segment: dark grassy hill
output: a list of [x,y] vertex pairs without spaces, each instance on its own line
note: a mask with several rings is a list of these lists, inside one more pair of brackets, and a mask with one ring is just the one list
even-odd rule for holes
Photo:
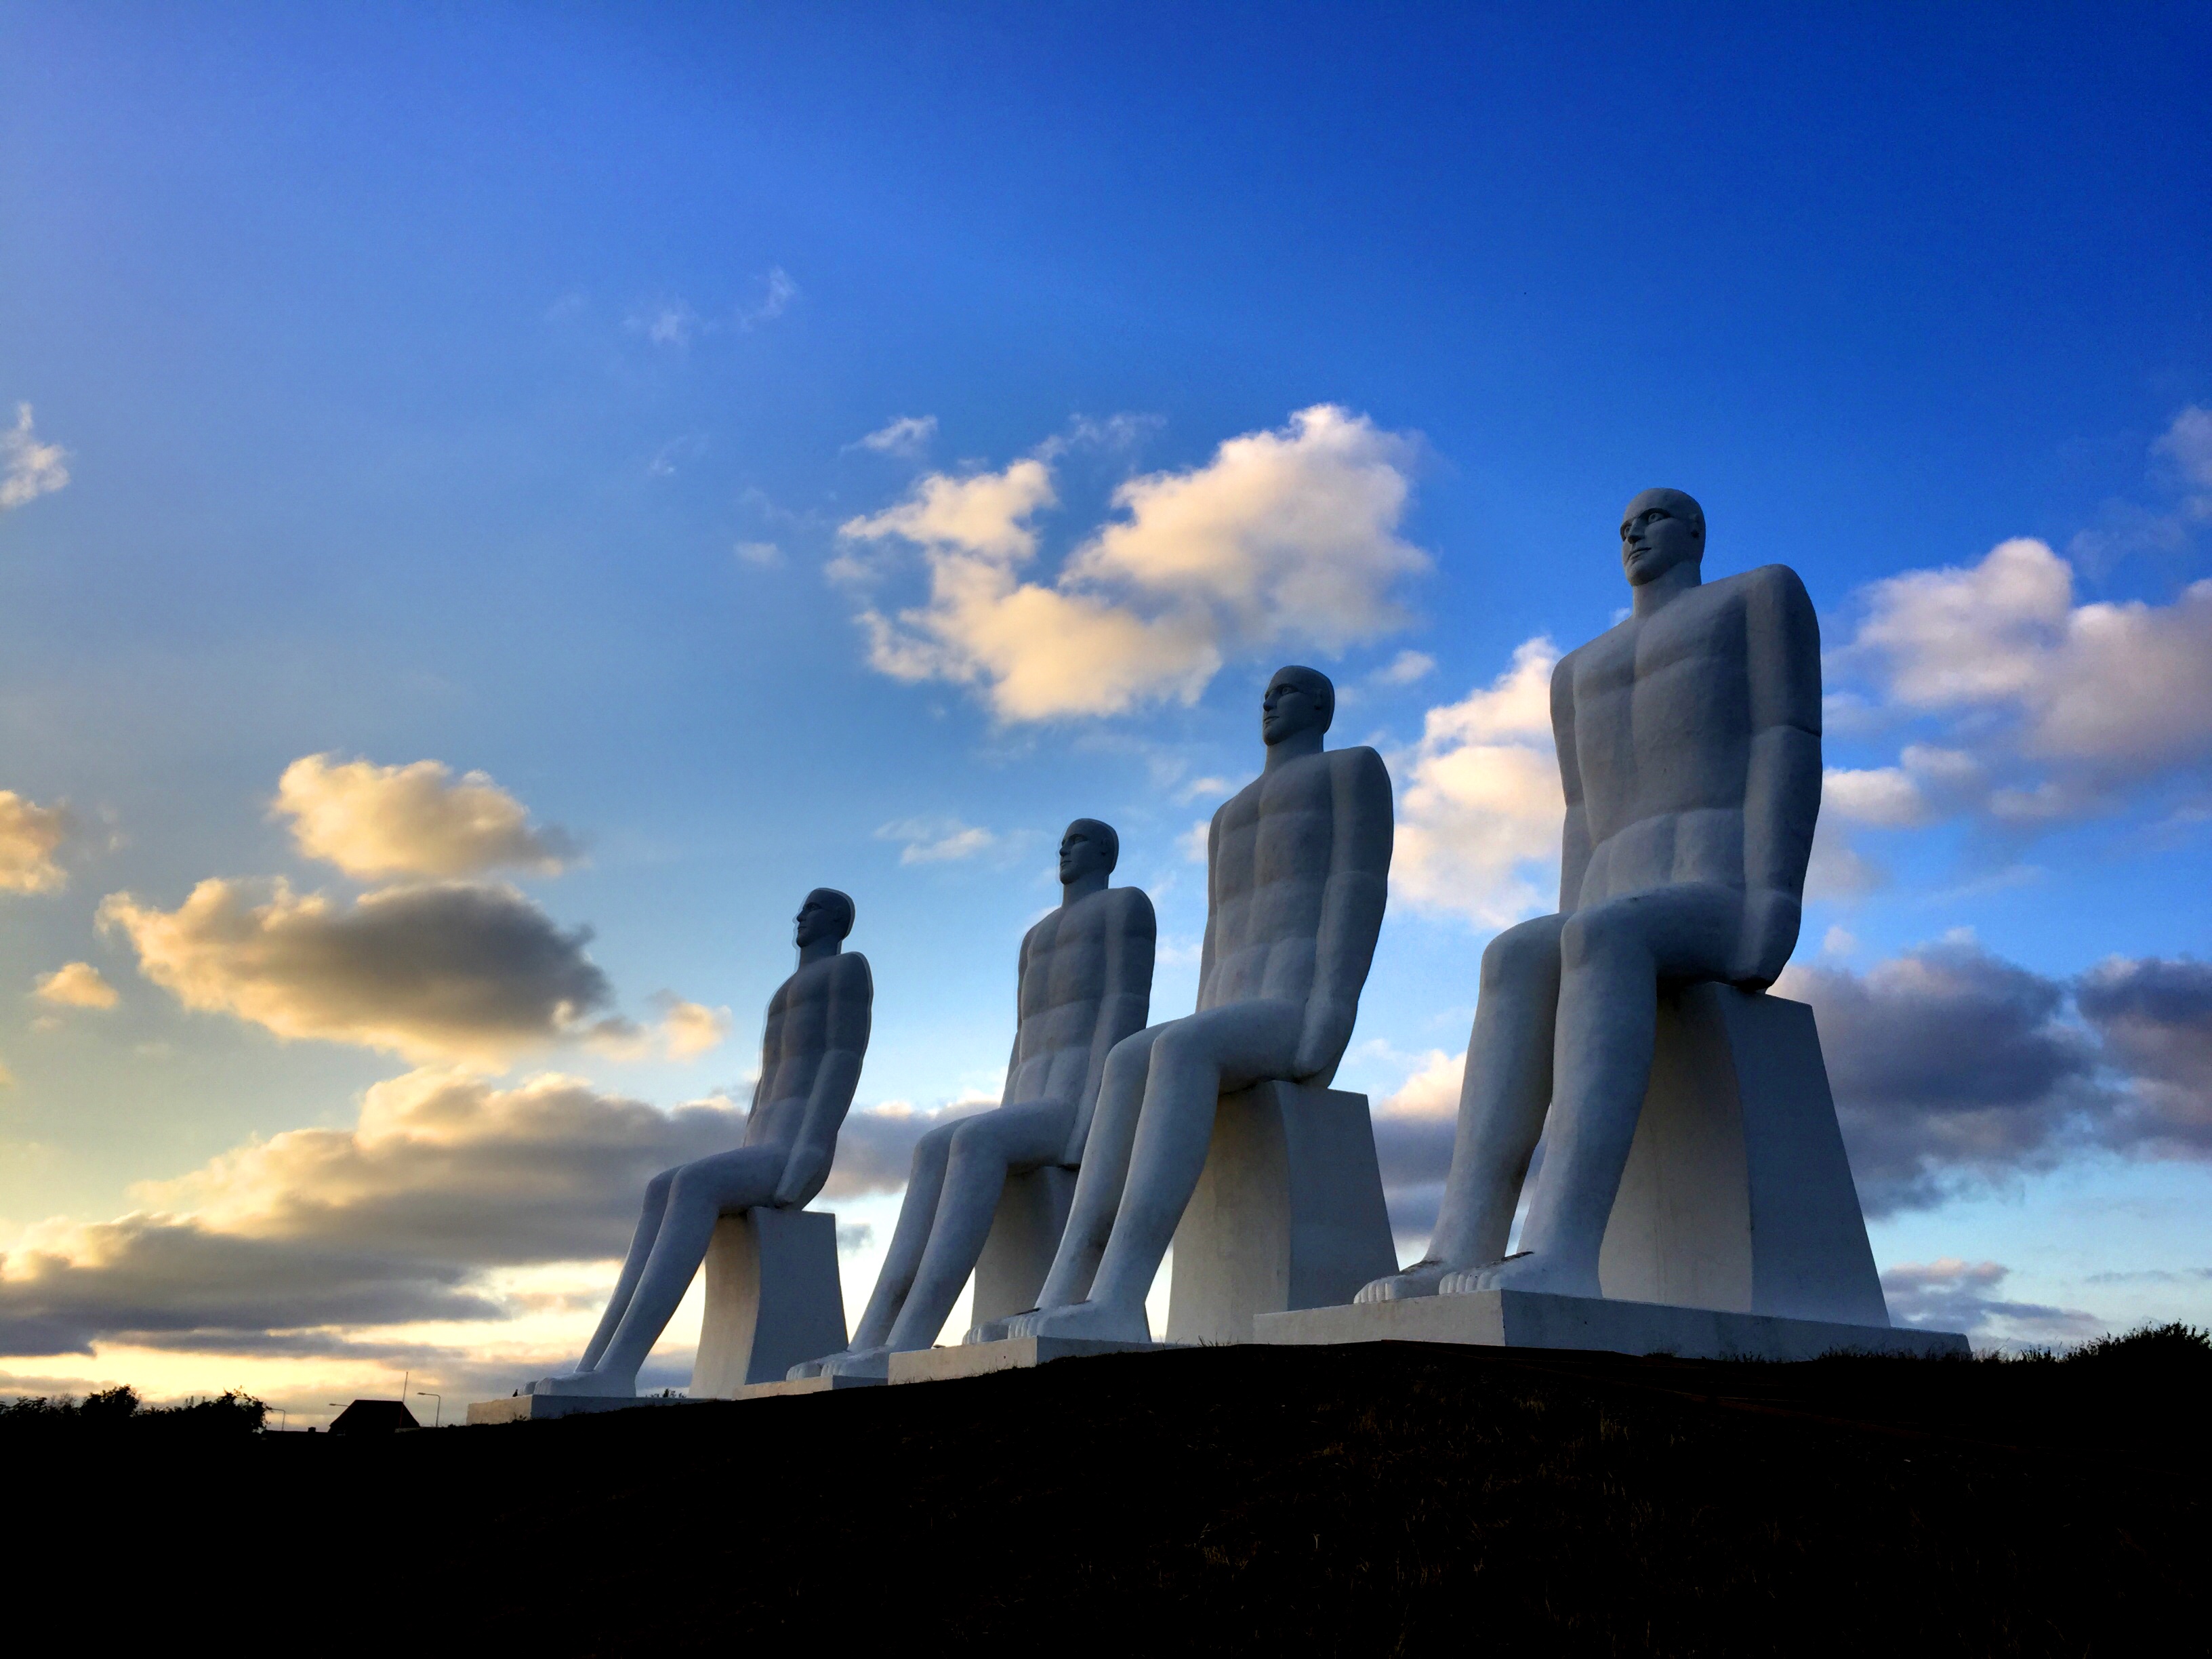
[[1837,1359],[1799,1365],[1723,1364],[1406,1345],[1338,1349],[1242,1348],[1101,1358],[967,1382],[429,1432],[367,1443],[296,1434],[195,1444],[116,1432],[0,1436],[15,1509],[37,1535],[10,1552],[26,1582],[60,1587],[94,1563],[118,1574],[108,1616],[137,1606],[176,1634],[207,1620],[228,1647],[566,1655],[940,1647],[995,1638],[1027,1650],[1422,1654],[1533,1639],[1547,1653],[1717,1654],[1826,1651],[2068,1654],[2195,1651],[2205,1647],[2209,1351],[2177,1335],[2046,1363]]

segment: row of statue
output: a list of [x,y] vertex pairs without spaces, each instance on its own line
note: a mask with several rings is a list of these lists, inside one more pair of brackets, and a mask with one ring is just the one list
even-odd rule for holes
[[[1660,989],[1705,981],[1763,990],[1793,951],[1821,779],[1820,644],[1814,611],[1796,574],[1775,565],[1702,585],[1705,515],[1688,495],[1659,489],[1636,496],[1619,528],[1632,610],[1619,625],[1560,659],[1552,680],[1553,720],[1565,804],[1559,909],[1504,931],[1485,949],[1449,1177],[1426,1258],[1358,1291],[1362,1303],[1506,1288],[1597,1296],[1599,1247],[1631,1148],[1652,1059]],[[1208,910],[1195,1012],[1148,1024],[1156,933],[1152,905],[1139,888],[1109,886],[1119,847],[1111,826],[1087,817],[1069,824],[1059,848],[1062,902],[1020,945],[1017,1030],[1000,1107],[934,1128],[921,1139],[888,1256],[849,1347],[795,1370],[881,1376],[887,1355],[933,1346],[979,1259],[1009,1176],[1054,1165],[1077,1171],[1068,1219],[1035,1309],[973,1330],[971,1341],[1026,1335],[1148,1340],[1146,1298],[1206,1164],[1218,1097],[1267,1079],[1326,1085],[1346,1049],[1384,913],[1395,817],[1389,776],[1372,748],[1323,749],[1336,698],[1327,675],[1292,665],[1273,675],[1261,698],[1262,771],[1214,814],[1208,837]],[[720,1218],[757,1206],[803,1207],[824,1187],[869,1038],[872,983],[866,958],[842,948],[855,917],[849,896],[819,888],[795,919],[799,966],[769,1001],[757,1087],[743,1146],[655,1176],[609,1305],[575,1371],[533,1384],[539,1393],[625,1395],[699,1268]],[[1547,1145],[1517,1253],[1507,1256],[1509,1231],[1539,1135]]]

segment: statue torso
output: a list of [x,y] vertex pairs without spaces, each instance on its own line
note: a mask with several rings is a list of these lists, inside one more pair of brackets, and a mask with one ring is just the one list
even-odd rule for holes
[[774,993],[768,1007],[763,1043],[761,1082],[747,1127],[744,1144],[788,1143],[795,1138],[830,1040],[832,1004],[837,995],[855,994],[866,981],[866,959],[852,953],[842,953],[802,966]]
[[1592,853],[1574,908],[1680,882],[1744,886],[1744,811],[1752,732],[1746,605],[1748,586],[1766,574],[1754,571],[1688,589],[1647,618],[1632,618],[1568,655],[1555,672],[1571,691],[1571,713],[1555,698],[1555,723],[1571,720],[1571,740]]
[[[1369,775],[1358,761],[1373,751],[1352,747],[1304,757],[1264,773],[1216,811],[1211,878],[1212,966],[1197,999],[1200,1010],[1257,997],[1304,1001],[1312,990],[1323,896],[1335,854],[1338,790],[1369,787]],[[1387,822],[1390,810],[1387,779],[1376,758],[1371,775],[1382,779],[1379,810]]]
[[1054,911],[1032,927],[1024,943],[1018,998],[1019,1019],[1014,1066],[1006,1097],[1009,1103],[1049,1101],[1066,1104],[1077,1103],[1089,1074],[1103,1000],[1109,993],[1109,939],[1115,928],[1128,932],[1141,894],[1125,887],[1098,891]]

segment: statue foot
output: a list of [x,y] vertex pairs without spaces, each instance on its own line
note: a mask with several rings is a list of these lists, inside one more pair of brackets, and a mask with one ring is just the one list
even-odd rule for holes
[[538,1395],[562,1395],[601,1397],[634,1397],[635,1394],[635,1378],[625,1379],[613,1375],[593,1372],[580,1372],[538,1379],[529,1390]]
[[980,1323],[971,1328],[963,1340],[967,1344],[978,1344],[1005,1340],[1011,1334],[1010,1328],[1016,1318],[1026,1316],[1023,1315],[1012,1315]]
[[787,1380],[795,1381],[811,1378],[822,1374],[826,1365],[839,1355],[831,1355],[799,1363],[790,1367],[787,1373]]
[[1355,1296],[1354,1304],[1368,1304],[1424,1297],[1439,1294],[1440,1281],[1456,1272],[1451,1264],[1429,1258],[1416,1263],[1396,1274],[1383,1277],[1364,1286]]
[[1497,1261],[1449,1274],[1439,1283],[1439,1295],[1460,1295],[1480,1291],[1516,1290],[1596,1298],[1601,1295],[1595,1265],[1585,1267],[1565,1259],[1557,1253],[1522,1251]]
[[1060,1337],[1137,1342],[1151,1341],[1148,1321],[1141,1304],[1133,1310],[1126,1310],[1108,1304],[1085,1301],[1066,1306],[1017,1315],[1007,1322],[1009,1337]]
[[888,1362],[892,1351],[888,1346],[850,1349],[819,1362],[819,1373],[825,1376],[844,1376],[876,1378],[888,1380]]

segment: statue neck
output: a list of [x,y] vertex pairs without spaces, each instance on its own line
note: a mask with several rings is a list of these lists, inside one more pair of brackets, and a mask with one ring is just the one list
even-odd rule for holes
[[1107,890],[1110,872],[1097,871],[1063,884],[1063,908],[1072,906],[1082,899]]
[[834,938],[815,941],[799,947],[799,966],[802,967],[837,956],[841,951],[842,940]]
[[1281,765],[1322,752],[1323,732],[1311,728],[1290,734],[1267,747],[1262,772],[1272,772]]
[[1650,581],[1634,587],[1632,592],[1632,613],[1639,619],[1651,616],[1680,594],[1702,584],[1700,561],[1687,558]]

